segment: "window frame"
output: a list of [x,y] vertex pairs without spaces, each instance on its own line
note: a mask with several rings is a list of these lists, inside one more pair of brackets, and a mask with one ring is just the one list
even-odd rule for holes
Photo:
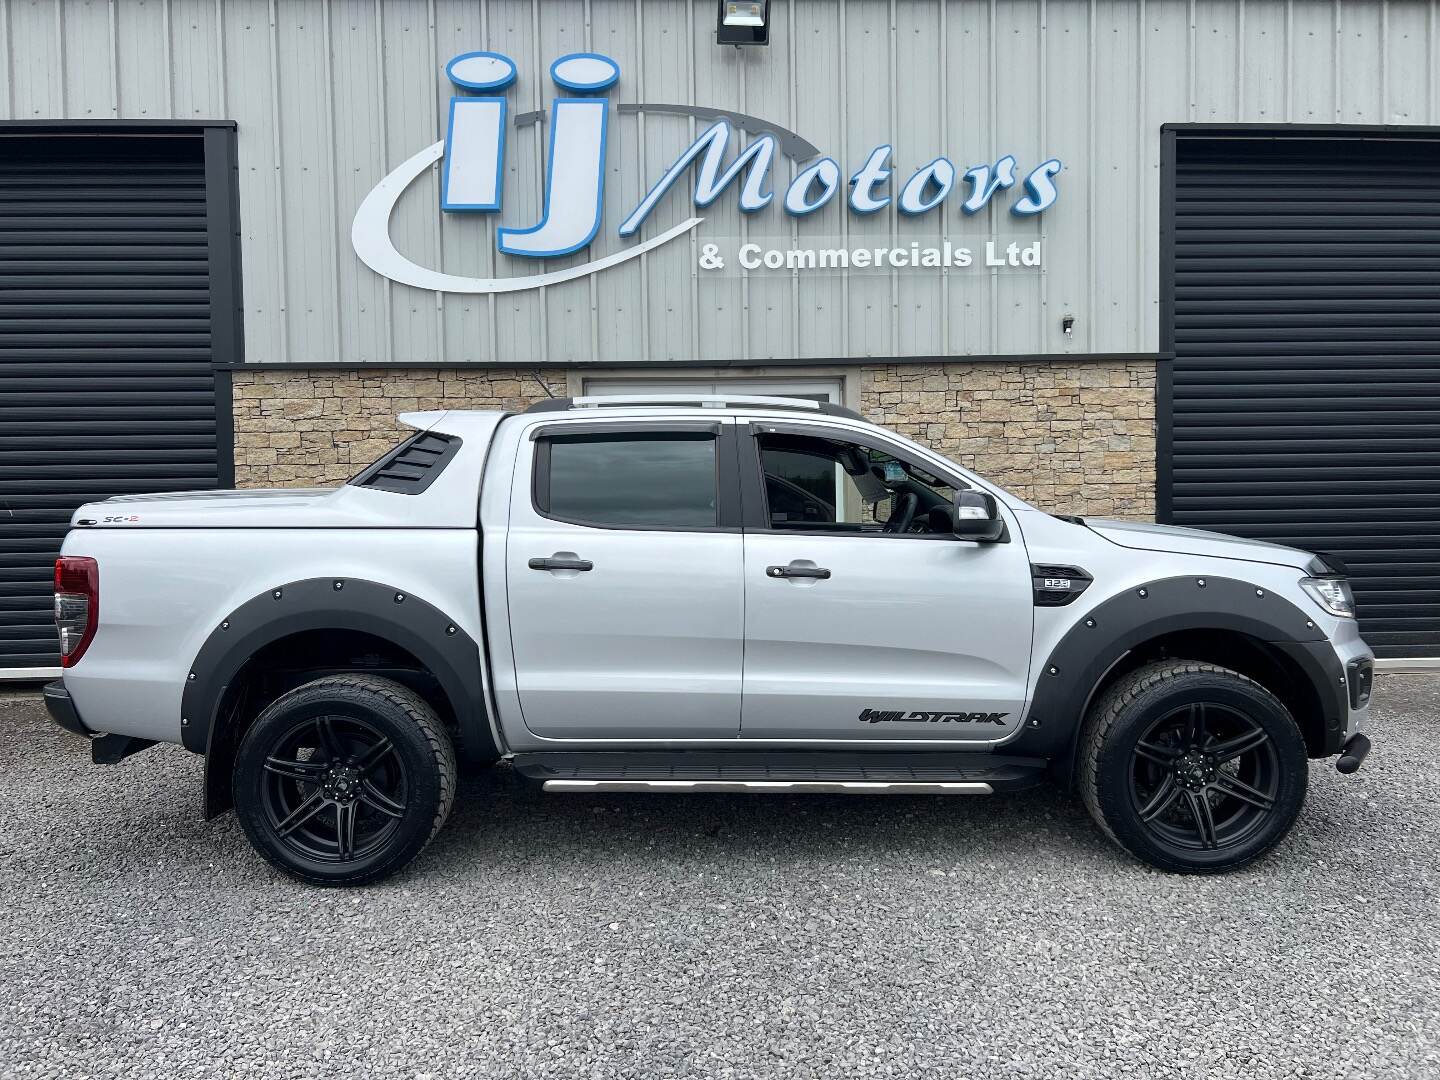
[[972,544],[973,540],[953,534],[867,532],[831,529],[776,528],[769,519],[768,499],[759,436],[770,434],[798,435],[849,443],[881,452],[937,476],[957,491],[978,489],[961,477],[940,470],[887,440],[848,428],[817,424],[795,424],[753,420],[740,426],[736,439],[741,445],[740,471],[743,526],[746,531],[782,535],[852,539],[884,539],[952,542]]
[[[736,533],[741,531],[740,489],[734,424],[702,420],[688,421],[648,421],[642,420],[548,424],[532,430],[529,436],[534,445],[531,461],[530,503],[532,511],[540,518],[571,526],[621,532]],[[608,438],[617,441],[661,441],[668,436],[709,436],[714,445],[716,510],[716,524],[711,526],[681,526],[662,524],[621,524],[560,516],[550,510],[551,449],[557,440]]]

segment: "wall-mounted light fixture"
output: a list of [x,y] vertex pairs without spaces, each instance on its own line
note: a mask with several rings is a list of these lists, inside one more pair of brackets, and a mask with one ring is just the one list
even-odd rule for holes
[[739,46],[768,44],[769,16],[769,0],[721,0],[717,20],[717,43]]
[[1076,320],[1074,315],[1067,314],[1062,317],[1062,332],[1067,338],[1073,336],[1074,328]]

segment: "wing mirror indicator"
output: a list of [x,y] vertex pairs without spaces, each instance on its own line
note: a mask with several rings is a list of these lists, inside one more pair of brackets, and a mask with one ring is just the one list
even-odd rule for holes
[[955,494],[953,530],[957,537],[984,543],[1001,541],[1005,535],[1005,523],[999,515],[997,502],[993,496],[985,492],[970,490],[961,490]]

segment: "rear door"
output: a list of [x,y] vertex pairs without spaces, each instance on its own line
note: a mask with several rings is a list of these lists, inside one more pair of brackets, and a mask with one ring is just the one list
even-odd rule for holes
[[520,704],[526,728],[550,739],[732,739],[739,728],[743,633],[742,545],[731,421],[610,420],[537,425],[521,449],[513,490],[506,554],[509,618]]
[[[913,487],[925,500],[902,531],[884,532],[897,500],[879,484],[910,485],[898,462],[934,469],[928,462],[908,458],[902,446],[840,429],[798,424],[756,429],[738,441],[745,503],[745,658],[741,738],[767,739],[996,741],[1020,726],[1028,681],[1033,623],[1033,596],[1028,557],[1012,518],[1006,542],[983,544],[957,538],[949,530],[947,509],[958,477]],[[779,567],[801,576],[776,576]]]

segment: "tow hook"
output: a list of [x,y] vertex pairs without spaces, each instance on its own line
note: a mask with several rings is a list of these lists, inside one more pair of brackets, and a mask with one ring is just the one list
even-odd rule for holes
[[1344,743],[1341,755],[1336,764],[1337,771],[1343,774],[1352,774],[1358,770],[1371,749],[1371,743],[1366,735],[1357,732]]

